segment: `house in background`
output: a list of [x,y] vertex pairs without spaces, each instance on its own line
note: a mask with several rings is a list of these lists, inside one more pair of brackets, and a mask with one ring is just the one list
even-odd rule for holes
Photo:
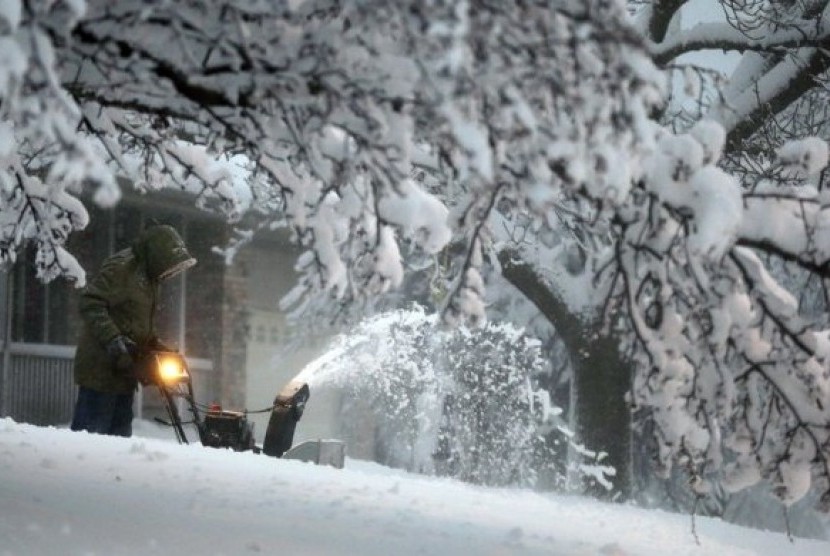
[[[242,404],[229,405],[228,408],[243,407],[254,410],[270,406],[277,391],[297,374],[304,366],[322,353],[329,340],[328,336],[313,337],[305,335],[301,344],[294,340],[289,342],[290,332],[284,313],[277,308],[279,300],[295,285],[297,277],[292,268],[299,252],[288,241],[284,233],[261,234],[237,253],[233,265],[237,296],[245,312],[246,332],[243,391],[239,393]],[[340,393],[332,390],[312,390],[309,403],[295,434],[295,443],[308,439],[331,438],[339,435],[338,416],[341,402]],[[260,442],[264,435],[270,415],[266,413],[252,413],[249,418],[255,425],[255,433]]]
[[[188,355],[198,402],[218,402],[228,409],[258,409],[271,404],[277,391],[320,351],[322,341],[310,339],[306,344],[288,351],[284,341],[288,334],[284,316],[277,308],[278,299],[293,285],[296,277],[292,268],[298,251],[280,234],[256,239],[240,251],[233,265],[225,265],[223,257],[214,252],[214,247],[224,245],[231,231],[222,219],[194,208],[192,200],[184,195],[164,192],[149,196],[129,195],[112,210],[102,210],[87,202],[91,220],[88,228],[72,235],[68,246],[91,278],[108,255],[128,246],[150,219],[176,227],[199,265],[163,284],[156,321],[160,337]],[[0,275],[0,416],[40,425],[66,425],[70,420],[76,392],[72,375],[72,360],[80,323],[78,309],[79,291],[62,279],[44,285],[36,279],[32,262],[33,250],[21,252],[15,265]],[[333,436],[337,409],[337,395],[313,396],[297,434],[297,438]],[[146,418],[161,415],[161,404],[153,389],[140,389],[135,413]],[[257,437],[261,441],[269,415],[255,415]]]

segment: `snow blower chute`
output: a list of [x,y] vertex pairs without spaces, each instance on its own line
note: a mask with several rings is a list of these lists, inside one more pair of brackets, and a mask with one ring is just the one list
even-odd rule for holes
[[[140,357],[134,367],[137,379],[145,386],[153,385],[157,387],[170,421],[158,420],[173,428],[179,443],[189,443],[183,425],[191,423],[196,427],[202,445],[217,448],[228,448],[238,451],[251,451],[278,458],[302,460],[342,468],[344,464],[345,448],[343,442],[336,440],[324,440],[308,441],[292,447],[296,426],[302,415],[310,395],[309,385],[295,378],[288,382],[278,393],[272,406],[263,410],[271,413],[262,447],[256,445],[253,433],[253,424],[248,421],[248,411],[227,411],[214,404],[207,406],[197,403],[194,397],[192,378],[185,359],[179,352],[151,351]],[[184,422],[181,417],[176,399],[184,399],[192,416],[192,421]]]

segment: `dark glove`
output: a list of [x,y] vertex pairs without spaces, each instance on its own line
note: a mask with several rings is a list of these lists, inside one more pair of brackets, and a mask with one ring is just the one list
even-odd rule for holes
[[116,371],[121,372],[127,372],[131,370],[134,362],[134,357],[137,350],[137,345],[128,337],[124,335],[118,335],[111,339],[105,346],[106,351],[111,360]]

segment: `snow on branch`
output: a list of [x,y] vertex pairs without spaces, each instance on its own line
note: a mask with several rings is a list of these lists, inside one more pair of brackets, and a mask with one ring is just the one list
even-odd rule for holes
[[[821,507],[829,509],[830,381],[826,322],[809,318],[792,293],[775,278],[759,254],[779,256],[805,270],[822,274],[827,258],[822,232],[824,212],[819,193],[805,185],[757,187],[743,194],[735,180],[712,167],[718,157],[706,157],[704,145],[714,137],[716,150],[724,135],[692,130],[687,135],[662,137],[659,150],[648,157],[632,203],[618,218],[614,276],[618,276],[607,315],[625,314],[631,331],[625,342],[638,369],[632,390],[633,408],[647,412],[654,427],[657,469],[666,474],[677,464],[691,475],[693,487],[699,495],[707,494],[727,461],[726,484],[735,490],[764,479],[772,483],[778,496],[788,505],[802,498],[811,487],[822,493]],[[779,156],[781,166],[804,165],[804,156],[818,161],[812,172],[826,165],[825,150],[811,140],[784,148]]]
[[[63,275],[80,287],[85,283],[84,271],[77,262],[63,247],[70,234],[85,227],[89,216],[83,206],[69,191],[79,191],[87,180],[107,185],[112,179],[100,159],[95,156],[88,141],[74,132],[79,112],[62,87],[56,72],[56,53],[51,42],[38,26],[23,18],[20,2],[13,0],[6,4],[1,15],[5,23],[0,29],[0,174],[0,265],[5,268],[15,262],[17,251],[30,241],[36,246],[35,264],[38,277],[46,282]],[[70,8],[69,19],[80,16],[82,12]],[[44,159],[49,159],[51,163],[43,167]]]
[[727,22],[700,23],[688,30],[671,34],[666,40],[649,46],[656,63],[663,64],[685,53],[703,50],[734,50],[740,52],[752,51],[780,53],[786,49],[806,47],[827,47],[830,37],[830,21],[821,18],[817,23],[809,21],[793,22],[790,26],[765,33],[758,38],[749,37],[743,32]]
[[720,122],[729,133],[739,125],[746,125],[749,118],[770,106],[780,110],[779,101],[794,91],[799,91],[805,76],[811,81],[810,86],[814,85],[810,76],[819,73],[816,63],[826,67],[826,62],[820,63],[814,59],[824,57],[817,48],[803,48],[792,53],[759,76],[752,86],[740,92],[733,97],[718,105],[712,110],[711,117]]

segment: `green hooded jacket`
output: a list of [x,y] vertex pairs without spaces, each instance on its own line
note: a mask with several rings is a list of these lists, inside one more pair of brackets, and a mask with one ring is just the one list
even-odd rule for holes
[[110,340],[119,335],[125,335],[140,347],[148,347],[158,342],[155,332],[154,321],[160,281],[196,264],[196,260],[190,255],[178,233],[170,226],[163,225],[150,227],[143,231],[131,247],[118,252],[106,259],[96,277],[81,291],[80,312],[83,321],[74,362],[75,381],[80,386],[105,393],[129,393],[136,388],[137,380],[128,373],[118,372],[105,347]]

